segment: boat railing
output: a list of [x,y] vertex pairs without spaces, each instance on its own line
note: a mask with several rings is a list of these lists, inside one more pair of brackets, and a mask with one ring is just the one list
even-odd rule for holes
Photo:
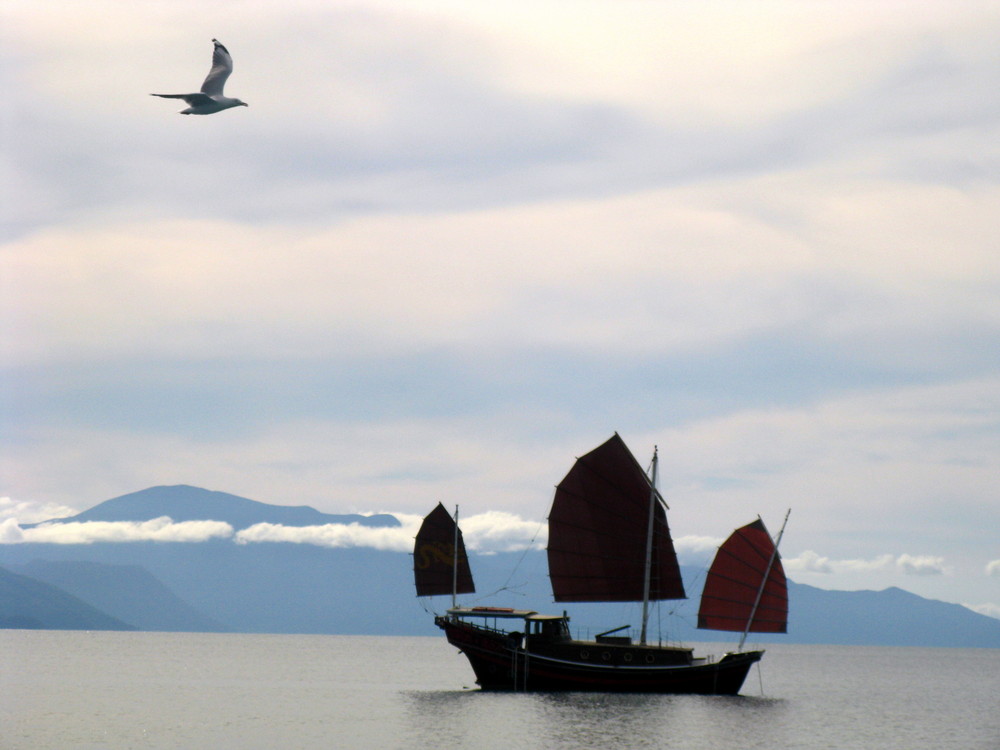
[[484,618],[476,618],[482,621],[473,622],[464,618],[457,614],[451,613],[450,618],[455,622],[461,622],[470,626],[493,633],[503,635],[511,635],[514,631],[498,626],[494,620],[492,625]]

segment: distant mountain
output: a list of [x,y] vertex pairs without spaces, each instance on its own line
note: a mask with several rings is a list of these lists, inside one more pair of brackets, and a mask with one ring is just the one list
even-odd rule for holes
[[[882,591],[849,591],[827,590],[789,581],[789,620],[787,634],[755,634],[750,637],[756,642],[987,648],[1000,648],[1000,620],[980,614],[960,605],[927,599],[897,588],[889,588]],[[626,624],[638,627],[640,605],[598,604],[552,604],[543,551],[529,554],[519,563],[531,583],[518,587],[514,596],[507,592],[485,598],[476,604],[523,607],[557,613],[566,608],[572,617],[572,628],[589,628],[581,634],[590,636],[602,630]],[[740,634],[696,629],[696,624],[704,571],[699,567],[682,566],[681,571],[689,599],[661,602],[654,610],[662,614],[662,631],[666,639],[686,642],[709,641],[736,642]],[[496,556],[470,556],[479,591],[488,592],[506,586],[515,560]],[[650,621],[650,628],[660,629],[660,615],[654,614]]]
[[[385,527],[400,526],[399,521],[393,515],[326,514],[308,506],[284,506],[267,504],[223,492],[211,491],[187,485],[153,487],[107,500],[75,516],[53,520],[64,522],[109,521],[146,521],[168,515],[175,522],[205,520],[224,521],[238,531],[258,523],[270,523],[296,527],[331,524],[356,524],[372,527]],[[31,524],[23,528],[39,525]]]
[[16,569],[18,573],[57,587],[104,612],[141,630],[199,632],[220,632],[231,630],[205,615],[178,597],[160,581],[143,568],[136,565],[113,565],[82,561],[68,562],[36,560]]
[[332,549],[312,545],[274,543],[236,544],[226,539],[197,543],[132,542],[126,543],[0,545],[0,565],[20,566],[40,559],[72,566],[82,561],[107,565],[111,571],[139,565],[190,606],[225,627],[238,632],[271,633],[317,633],[395,635],[434,632],[412,591],[412,558],[407,553],[385,552],[364,548]]
[[93,630],[135,630],[136,628],[103,612],[54,586],[0,568],[0,628],[34,629]]
[[[19,566],[66,586],[79,596],[129,623],[166,630],[165,622],[190,622],[200,616],[223,628],[241,632],[430,635],[438,633],[429,609],[447,609],[448,597],[420,600],[415,597],[410,554],[363,548],[329,548],[306,544],[267,542],[237,544],[228,538],[195,543],[139,542],[68,545],[29,543],[0,545],[0,565]],[[790,582],[789,633],[754,637],[759,642],[815,643],[1000,648],[1000,621],[953,604],[929,600],[898,589],[879,591],[830,591]],[[264,521],[294,525],[371,518],[326,515],[309,508],[283,508],[190,487],[152,489],[108,501],[70,520],[146,520],[168,514],[176,520],[226,520],[238,529]],[[544,551],[470,556],[479,594],[462,597],[463,603],[536,609],[542,612],[560,612],[564,606],[552,604]],[[734,634],[694,629],[703,570],[683,568],[690,599],[659,604],[650,623],[655,632],[675,641],[736,641]],[[575,604],[568,607],[574,631],[586,636],[624,624],[639,625],[637,607],[615,604]],[[81,561],[114,567],[85,567]],[[143,586],[150,589],[150,597],[138,595]],[[218,629],[207,623],[198,628]]]
[[[243,545],[218,540],[202,543],[139,543],[72,545],[0,545],[0,561],[9,564],[21,558],[60,560],[71,567],[81,560],[104,563],[106,575],[125,575],[133,581],[142,580],[130,566],[140,565],[187,604],[223,626],[238,632],[428,635],[438,634],[429,610],[444,611],[450,604],[447,596],[418,601],[412,585],[412,559],[409,554],[361,548],[333,549],[301,544],[263,543]],[[789,634],[753,636],[754,642],[769,642],[1000,648],[1000,622],[957,605],[925,599],[898,589],[879,591],[828,591],[791,582]],[[470,556],[479,593],[460,598],[467,603],[537,609],[542,612],[570,611],[573,631],[585,636],[625,624],[638,627],[638,606],[614,604],[553,604],[544,571],[544,552]],[[695,629],[698,588],[688,585],[692,599],[660,603],[652,619],[654,631],[673,641],[736,641],[736,635]],[[142,621],[138,602],[132,601],[129,621],[158,623],[151,613]],[[695,581],[702,571],[682,570],[689,581]],[[150,624],[150,629],[169,629],[160,624]],[[521,574],[510,575],[519,563]],[[108,581],[109,592],[119,584]]]
[[866,590],[850,591],[827,590],[792,582],[790,586],[790,599],[794,606],[789,619],[789,634],[799,643],[833,643],[849,645],[1000,647],[1000,620],[976,612],[957,604],[927,599],[895,587],[879,591]]

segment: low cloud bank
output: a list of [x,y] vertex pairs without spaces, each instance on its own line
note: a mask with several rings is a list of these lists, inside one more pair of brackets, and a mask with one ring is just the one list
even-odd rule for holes
[[533,545],[544,547],[547,541],[547,524],[523,519],[515,514],[498,511],[491,511],[459,520],[467,549],[483,554],[518,551]]
[[[81,544],[150,541],[191,543],[230,538],[239,545],[265,542],[308,544],[332,548],[367,547],[382,550],[405,552],[412,551],[416,534],[422,521],[419,515],[393,514],[402,524],[398,527],[369,527],[356,524],[332,524],[298,527],[267,523],[259,523],[237,532],[226,522],[207,520],[175,522],[167,516],[144,522],[53,522],[24,530],[13,517],[0,522],[0,544],[42,543],[55,544]],[[547,537],[546,525],[505,512],[493,511],[460,519],[467,550],[483,554],[518,551],[532,545],[544,547]]]
[[[332,524],[316,526],[294,527],[265,523],[257,524],[234,534],[234,541],[239,544],[274,542],[306,544],[335,548],[364,547],[401,552],[412,552],[416,534],[423,519],[419,516],[405,514],[394,514],[402,526],[390,528],[374,528],[351,524]],[[532,544],[545,544],[545,529],[539,523],[525,520],[514,514],[494,511],[459,519],[468,551],[486,554],[523,550]]]
[[[218,539],[231,539],[235,544],[276,543],[307,544],[331,548],[366,547],[384,551],[411,552],[422,517],[410,514],[393,514],[402,524],[398,527],[369,527],[356,524],[331,524],[299,527],[260,523],[237,532],[227,522],[208,520],[176,522],[166,516],[143,522],[52,522],[24,530],[13,517],[0,522],[0,544],[42,543],[63,544],[121,543],[143,541],[195,543]],[[491,511],[459,519],[469,552],[488,554],[521,551],[531,546],[543,550],[547,542],[547,525],[502,511]],[[944,575],[947,571],[943,556],[887,554],[870,559],[833,560],[808,549],[796,557],[782,560],[787,571],[794,572],[824,574],[866,573],[882,571],[921,576]],[[706,536],[683,536],[674,540],[675,549],[685,564],[707,564],[723,539]],[[1000,577],[1000,559],[988,563],[985,570],[988,576]]]
[[886,554],[870,559],[857,559],[835,560],[822,556],[811,550],[806,550],[797,557],[783,559],[785,570],[807,573],[832,574],[839,573],[864,573],[876,571],[890,571],[894,569],[906,575],[942,575],[947,573],[943,557],[938,556],[902,554],[898,556]]
[[217,538],[228,538],[233,536],[234,530],[228,523],[210,520],[177,522],[164,516],[149,521],[137,522],[130,521],[112,522],[94,521],[90,522],[48,523],[30,529],[22,529],[14,518],[8,519],[0,525],[0,543],[7,544],[27,543],[82,544],[148,541],[169,542],[201,542]]
[[[422,519],[418,516],[395,514],[402,526],[389,528],[374,528],[351,524],[333,524],[314,526],[294,527],[265,523],[256,524],[235,534],[234,541],[239,544],[278,542],[305,544],[335,548],[362,547],[401,552],[411,552]],[[469,551],[485,554],[523,550],[534,541],[544,543],[545,535],[537,522],[526,521],[513,514],[502,512],[489,512],[460,519],[466,547]]]
[[411,526],[384,528],[365,527],[358,524],[330,524],[313,526],[295,527],[267,523],[259,523],[237,532],[233,540],[239,545],[268,542],[305,544],[333,548],[370,547],[375,549],[391,551],[413,551],[413,539],[416,529]]

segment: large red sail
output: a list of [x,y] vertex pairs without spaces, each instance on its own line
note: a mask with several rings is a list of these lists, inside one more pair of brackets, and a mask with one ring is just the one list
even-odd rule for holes
[[[651,486],[649,479],[617,432],[611,439],[579,459],[557,487],[549,519],[548,562],[555,601],[643,601],[643,594]],[[650,600],[686,598],[663,504],[658,498],[654,507]]]
[[461,531],[457,529],[455,521],[441,503],[425,518],[416,537],[414,552],[414,572],[417,596],[444,595],[453,593],[455,566],[456,559],[455,546],[457,531],[457,588],[454,593],[458,594],[473,593],[475,589]]
[[[698,628],[740,632],[745,631],[753,613],[753,621],[749,623],[749,632],[787,633],[787,615],[788,609],[787,584],[781,561],[774,544],[762,521],[758,520],[736,530],[719,549],[706,579],[699,611]],[[760,588],[766,574],[767,580],[762,592]]]

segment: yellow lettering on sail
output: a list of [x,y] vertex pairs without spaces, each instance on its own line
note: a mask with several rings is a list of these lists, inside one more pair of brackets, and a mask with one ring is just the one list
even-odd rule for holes
[[452,567],[454,563],[454,545],[442,542],[433,542],[424,544],[417,550],[418,558],[416,562],[416,567],[420,569],[427,569],[435,562]]

